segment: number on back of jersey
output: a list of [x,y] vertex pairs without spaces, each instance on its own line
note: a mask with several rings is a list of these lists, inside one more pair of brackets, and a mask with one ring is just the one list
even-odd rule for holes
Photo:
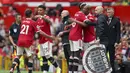
[[24,23],[21,27],[21,30],[20,34],[26,34],[27,35],[28,34],[29,26],[30,25],[24,25]]

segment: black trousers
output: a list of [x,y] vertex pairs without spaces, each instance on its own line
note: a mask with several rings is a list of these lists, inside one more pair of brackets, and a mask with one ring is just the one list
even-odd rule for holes
[[108,53],[109,52],[110,59],[110,63],[113,70],[111,73],[115,73],[115,65],[114,67],[115,63],[114,65],[115,59],[115,49],[114,44],[109,44],[105,47],[107,48],[106,52]]
[[70,53],[71,52],[70,49],[70,44],[65,44],[67,45],[63,45],[65,57],[67,61],[67,65],[69,65],[69,61]]
[[125,66],[125,71],[121,73],[130,73],[130,61],[125,61],[124,63],[123,61],[124,68]]

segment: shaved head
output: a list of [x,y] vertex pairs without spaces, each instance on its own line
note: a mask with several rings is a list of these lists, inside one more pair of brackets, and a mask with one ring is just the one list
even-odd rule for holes
[[67,10],[63,10],[61,13],[61,17],[64,18],[64,17],[69,15],[69,11]]
[[103,7],[102,6],[98,6],[94,9],[98,9],[102,11],[103,11]]
[[63,10],[62,13],[69,14],[69,11],[67,10]]
[[102,6],[97,6],[95,9],[95,13],[98,14],[102,14],[104,9],[103,8]]

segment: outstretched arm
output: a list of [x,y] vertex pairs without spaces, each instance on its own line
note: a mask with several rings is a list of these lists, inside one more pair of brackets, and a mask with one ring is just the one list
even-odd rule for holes
[[42,20],[43,19],[51,25],[52,25],[52,23],[49,18],[44,17],[46,16],[41,16]]
[[87,25],[94,26],[96,26],[96,22],[87,21],[83,22]]
[[87,26],[85,23],[72,18],[69,18],[69,20],[78,24],[85,27]]
[[55,40],[55,37],[53,36],[51,36],[47,34],[41,30],[38,31],[38,32],[45,37],[51,39],[51,40]]

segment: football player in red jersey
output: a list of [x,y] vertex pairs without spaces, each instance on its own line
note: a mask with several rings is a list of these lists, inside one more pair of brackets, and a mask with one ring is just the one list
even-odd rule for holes
[[[61,70],[58,65],[54,58],[53,59],[52,52],[52,47],[53,43],[52,45],[52,40],[51,40],[40,35],[39,39],[40,49],[40,55],[42,56],[43,60],[43,73],[47,73],[49,69],[48,60],[55,66],[56,70],[57,73],[61,73]],[[38,15],[35,16],[36,19],[37,17],[37,22],[40,27],[40,29],[46,33],[47,34],[51,36],[50,24],[51,25],[52,24],[50,20],[49,15],[48,17],[45,13],[46,7],[43,5],[39,5],[38,8]]]
[[[75,73],[78,73],[79,57],[80,57],[80,50],[82,47],[82,28],[84,28],[80,25],[85,25],[85,23],[84,22],[89,19],[86,18],[87,11],[86,13],[86,4],[83,4],[83,3],[79,5],[80,11],[77,12],[74,17],[74,22],[70,25],[72,25],[72,27],[70,31],[69,37],[71,50],[71,54],[69,64],[69,73],[73,73],[71,72]],[[71,21],[71,18],[70,19]]]
[[[85,25],[87,26],[83,28],[84,36],[83,40],[84,42],[84,50],[85,50],[91,46],[92,44],[96,43],[96,37],[94,27],[95,29],[94,25],[88,24]],[[86,16],[90,22],[95,23],[95,18],[90,12],[87,16],[86,14]],[[88,11],[89,11],[89,10],[88,9]],[[96,25],[97,24],[95,24],[95,25]]]
[[[91,45],[95,43],[96,39],[95,41],[96,37],[94,27],[96,24],[94,21],[95,21],[95,17],[90,13],[90,6],[86,5],[87,6],[84,6],[85,10],[86,14],[85,12],[86,15],[84,16],[86,19],[87,20],[83,22],[86,24],[78,24],[83,26],[83,40],[84,44],[83,42],[84,51]],[[71,21],[77,22],[77,20],[71,18]],[[85,5],[86,4],[83,4],[81,5]],[[78,22],[79,22],[79,21],[78,20]]]
[[27,9],[25,12],[25,16],[27,17],[23,20],[22,19],[21,26],[20,35],[19,36],[17,46],[17,56],[14,60],[12,66],[10,70],[10,73],[13,73],[14,69],[15,66],[19,65],[20,61],[19,63],[19,57],[20,59],[21,55],[23,55],[24,50],[25,50],[28,57],[29,58],[28,63],[28,73],[32,73],[33,66],[32,62],[33,62],[32,58],[32,54],[31,45],[33,44],[33,40],[35,32],[38,32],[44,36],[47,37],[51,39],[56,39],[54,37],[50,36],[43,32],[42,31],[39,27],[40,26],[37,26],[35,21],[32,20],[32,15],[33,17],[32,10],[31,9]]
[[[79,24],[81,25],[84,27],[83,30],[83,39],[85,51],[90,45],[95,43],[96,37],[94,27],[95,25],[96,27],[95,18],[90,12],[90,6],[87,5],[85,6],[84,7],[86,11],[86,17],[85,15],[86,21],[83,22],[86,23],[82,25],[83,24]],[[72,21],[77,21],[73,19],[72,19]]]

